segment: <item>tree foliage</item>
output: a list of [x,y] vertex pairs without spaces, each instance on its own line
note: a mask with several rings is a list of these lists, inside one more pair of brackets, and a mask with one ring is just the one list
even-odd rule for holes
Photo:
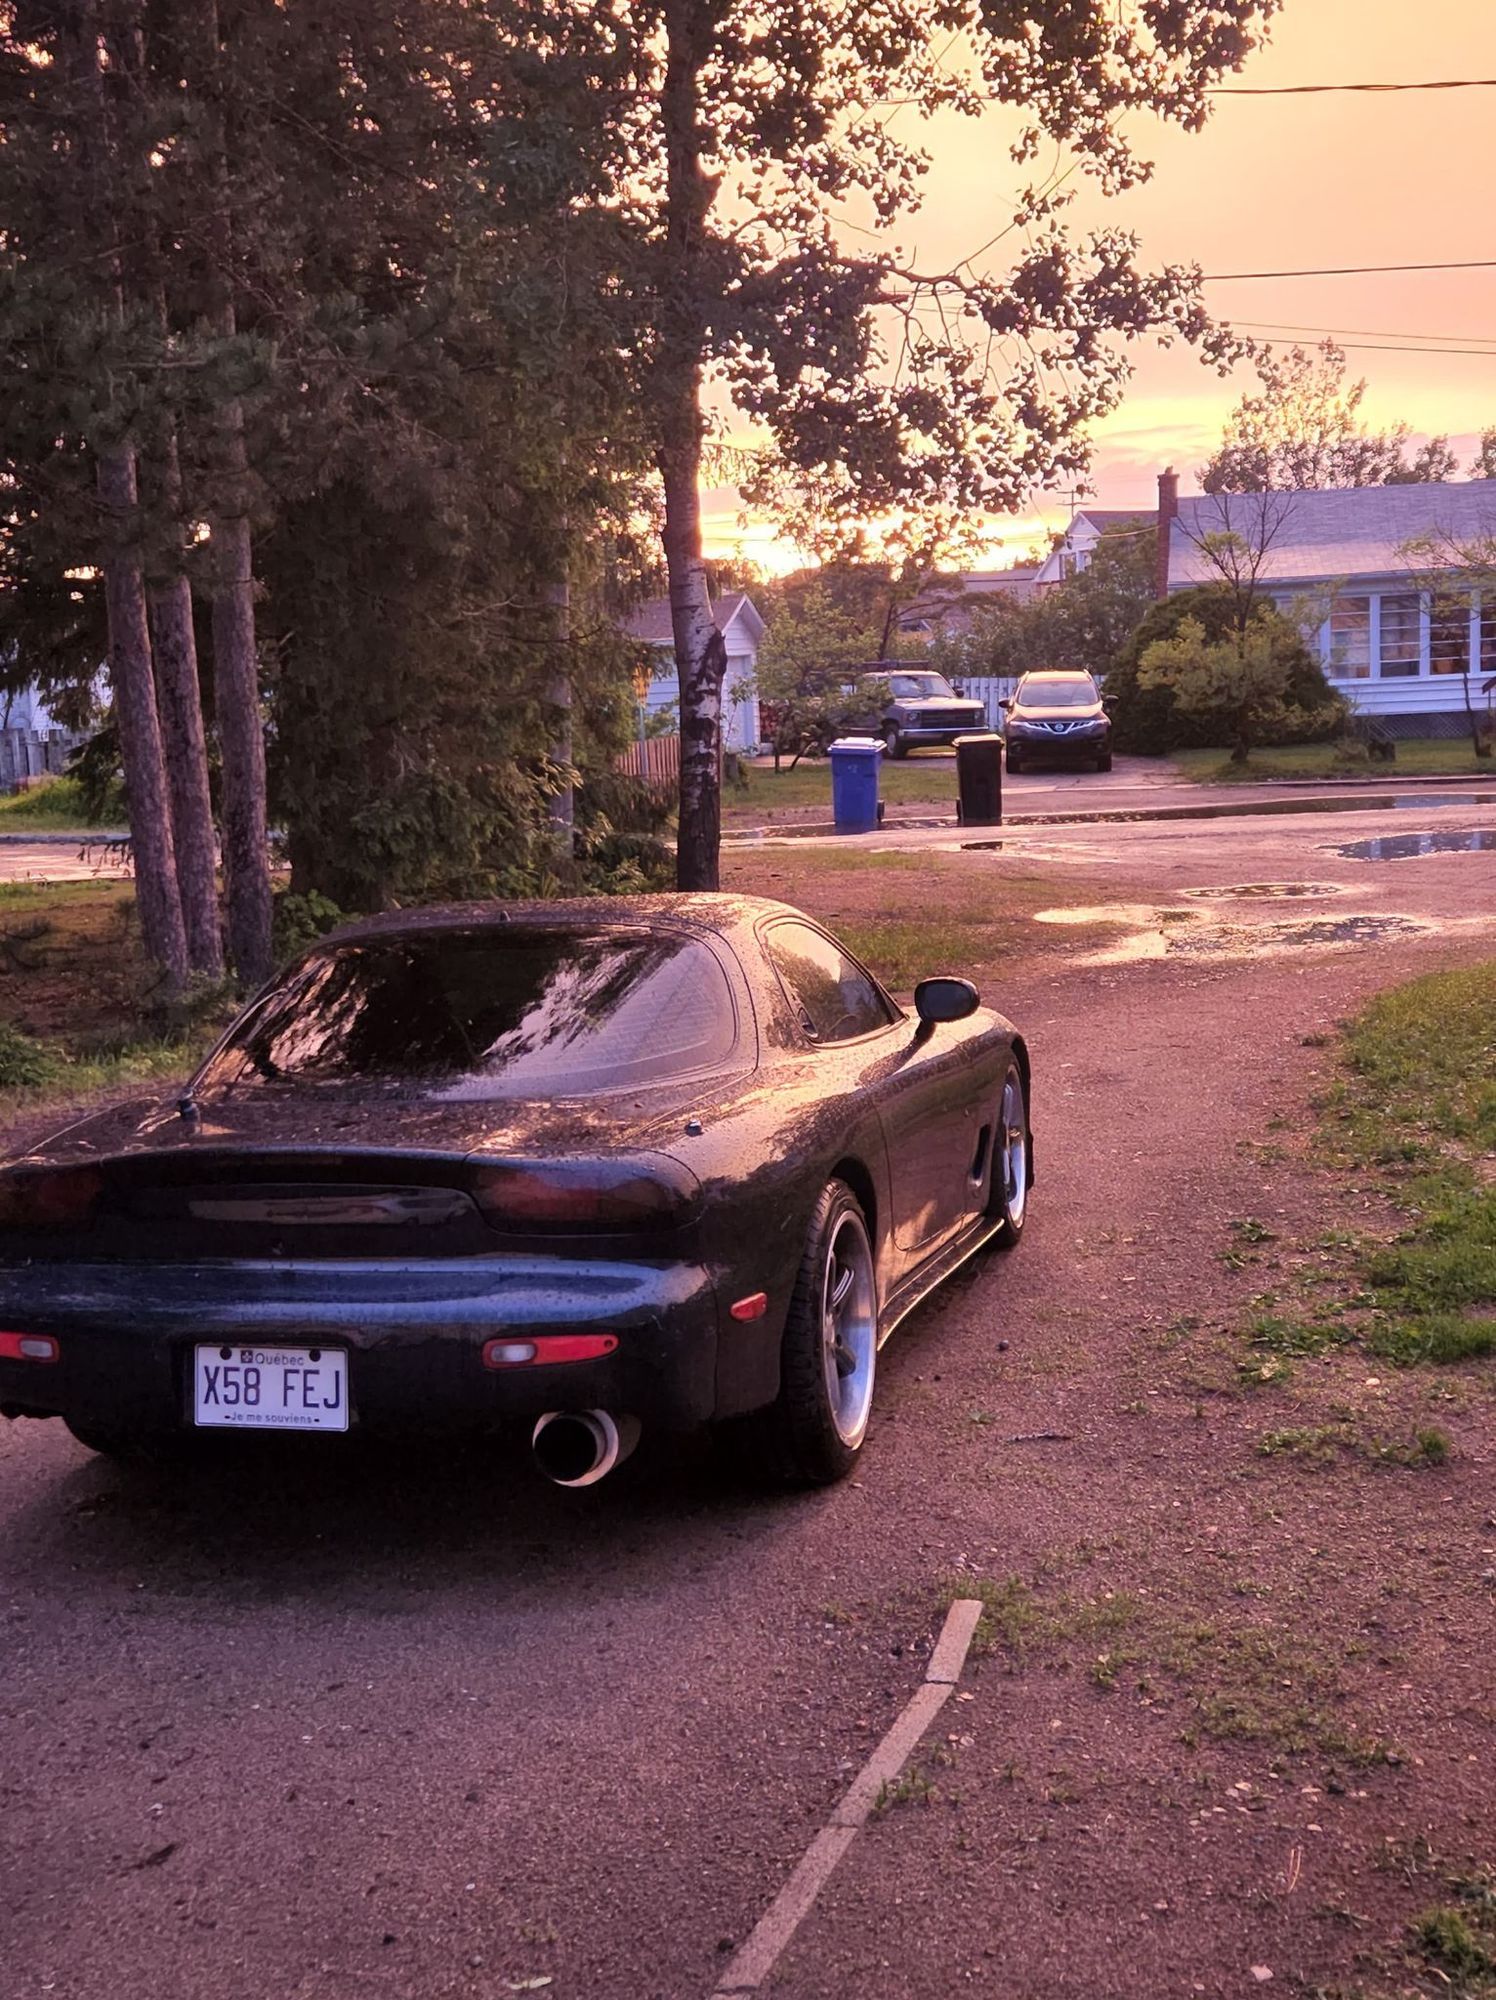
[[[1362,413],[1367,380],[1347,381],[1347,354],[1330,339],[1312,351],[1296,346],[1283,355],[1264,349],[1255,361],[1262,388],[1241,398],[1228,421],[1222,442],[1199,475],[1204,492],[1217,494],[1288,491],[1441,481],[1459,477],[1459,463],[1446,437],[1436,436],[1410,453],[1411,427],[1401,421],[1382,431],[1369,428]],[[1471,466],[1471,477],[1489,477],[1496,462],[1496,433]]]
[[[1228,588],[1215,584],[1179,592],[1153,604],[1119,652],[1105,681],[1117,750],[1155,756],[1183,746],[1235,744],[1240,721],[1229,691],[1229,658],[1249,659],[1253,676],[1267,672],[1260,662],[1266,651],[1281,701],[1281,715],[1248,719],[1248,733],[1257,741],[1307,741],[1332,737],[1344,727],[1346,713],[1296,625],[1270,604],[1257,604],[1243,625],[1238,601]],[[1224,646],[1227,652],[1212,657],[1208,668],[1189,668],[1187,695],[1182,699],[1173,677],[1187,655],[1174,649],[1188,625],[1194,655]],[[1221,694],[1218,702],[1205,701],[1203,691],[1212,685]],[[1154,662],[1145,675],[1142,663]]]
[[1101,535],[1086,566],[1022,603],[1006,597],[972,601],[968,630],[937,638],[930,647],[930,663],[952,677],[979,676],[1012,677],[1044,668],[1083,668],[1101,678],[1153,598],[1155,531],[1140,518],[1139,523]]
[[1299,740],[1305,733],[1343,721],[1344,707],[1329,693],[1322,709],[1306,710],[1294,696],[1298,665],[1274,618],[1259,613],[1243,631],[1232,627],[1219,637],[1209,638],[1199,618],[1185,616],[1172,637],[1156,639],[1141,652],[1136,675],[1140,691],[1166,693],[1178,715],[1229,740],[1233,762],[1245,762],[1252,748],[1265,741]]
[[[715,885],[723,649],[710,617],[699,502],[709,391],[748,421],[764,444],[743,460],[738,480],[750,504],[770,507],[823,548],[876,518],[1010,511],[1037,482],[1084,467],[1090,422],[1118,404],[1128,375],[1125,342],[1145,334],[1195,341],[1219,359],[1238,350],[1204,316],[1193,269],[1143,270],[1133,236],[1114,228],[1074,237],[1062,225],[1071,174],[1057,171],[1017,195],[1011,241],[1025,245],[1011,267],[989,277],[971,264],[925,271],[901,256],[890,235],[848,250],[835,217],[850,204],[888,228],[917,207],[926,165],[911,116],[897,130],[882,105],[976,113],[992,99],[1026,112],[1016,158],[1027,165],[1049,139],[1111,190],[1144,178],[1128,113],[1144,109],[1198,128],[1212,80],[1243,62],[1277,0],[1120,0],[1111,8],[1018,0],[902,0],[808,8],[793,0],[639,0],[608,13],[628,81],[624,97],[600,97],[594,116],[618,115],[618,205],[634,226],[630,247],[606,293],[620,355],[630,356],[661,476],[682,727],[681,885]],[[592,18],[582,0],[548,9],[549,23]]]

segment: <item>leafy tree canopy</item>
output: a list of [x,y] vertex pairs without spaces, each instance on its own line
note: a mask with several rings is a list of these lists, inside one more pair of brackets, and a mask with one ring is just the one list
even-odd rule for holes
[[[1459,463],[1446,437],[1434,437],[1410,452],[1411,429],[1401,422],[1381,431],[1369,429],[1361,411],[1368,385],[1365,379],[1348,382],[1346,352],[1329,339],[1312,351],[1297,346],[1282,355],[1264,349],[1255,361],[1262,388],[1243,397],[1230,417],[1220,446],[1199,475],[1206,493],[1290,491],[1451,480],[1459,476]],[[1496,433],[1487,433],[1469,473],[1473,478],[1496,475]]]

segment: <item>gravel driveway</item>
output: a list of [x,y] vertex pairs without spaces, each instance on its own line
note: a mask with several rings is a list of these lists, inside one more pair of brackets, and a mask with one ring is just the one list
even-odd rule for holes
[[[1021,957],[987,985],[1030,1035],[1038,1076],[1039,1190],[1023,1250],[971,1266],[886,1349],[875,1435],[857,1479],[830,1493],[768,1501],[732,1489],[697,1450],[641,1452],[613,1482],[568,1495],[505,1463],[376,1460],[333,1478],[306,1454],[261,1480],[240,1472],[160,1484],[97,1462],[49,1425],[0,1431],[5,1557],[0,1609],[0,1985],[64,2000],[480,1999],[521,1990],[608,2000],[705,1995],[915,1683],[948,1586],[1010,1589],[1048,1609],[972,1667],[906,1802],[889,1806],[853,1848],[766,1990],[782,1996],[1144,1996],[1349,1986],[1424,1896],[1419,1855],[1489,1852],[1492,1409],[1489,1376],[1445,1417],[1457,1455],[1417,1478],[1366,1470],[1321,1480],[1257,1454],[1266,1406],[1232,1386],[1224,1341],[1259,1278],[1224,1267],[1233,1218],[1260,1216],[1276,1233],[1325,1227],[1329,1195],[1296,1156],[1332,1026],[1365,995],[1411,972],[1488,951],[1496,856],[1435,856],[1362,903],[1424,916],[1428,929],[1262,956],[1178,953],[1107,964]],[[1285,1650],[1252,1656],[1260,1679],[1333,1680],[1346,1734],[1395,1743],[1395,1763],[1247,1734],[1189,1737],[1193,1683],[1233,1673],[1246,1633],[1269,1627]],[[1127,828],[1058,865],[1168,906],[1181,886],[1259,879],[1261,850],[1137,845]],[[1319,829],[1282,861],[1304,880],[1330,874]],[[1110,1653],[1130,1655],[1126,1688],[1107,1684]]]

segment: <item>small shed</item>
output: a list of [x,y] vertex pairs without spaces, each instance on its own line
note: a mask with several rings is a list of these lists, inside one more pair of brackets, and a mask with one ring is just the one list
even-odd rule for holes
[[[714,620],[727,648],[727,664],[724,682],[723,736],[726,749],[755,753],[760,743],[759,707],[755,682],[758,652],[766,623],[746,593],[733,591],[718,598],[712,605]],[[669,598],[659,598],[642,605],[625,622],[626,633],[650,647],[657,662],[645,701],[646,712],[656,714],[678,708],[678,684]]]

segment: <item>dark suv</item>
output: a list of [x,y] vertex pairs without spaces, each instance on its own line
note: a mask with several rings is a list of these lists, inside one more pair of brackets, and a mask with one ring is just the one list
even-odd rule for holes
[[1099,772],[1111,769],[1111,721],[1103,706],[1101,694],[1091,674],[1081,671],[1037,671],[1023,675],[1011,700],[1002,704],[1005,710],[1006,771],[1014,774],[1040,758],[1092,762]]
[[902,759],[910,749],[930,745],[950,746],[958,736],[987,729],[986,710],[980,701],[959,696],[944,675],[928,671],[903,671],[890,668],[865,675],[857,684],[858,694],[869,697],[868,713],[860,725],[882,738],[887,756]]

